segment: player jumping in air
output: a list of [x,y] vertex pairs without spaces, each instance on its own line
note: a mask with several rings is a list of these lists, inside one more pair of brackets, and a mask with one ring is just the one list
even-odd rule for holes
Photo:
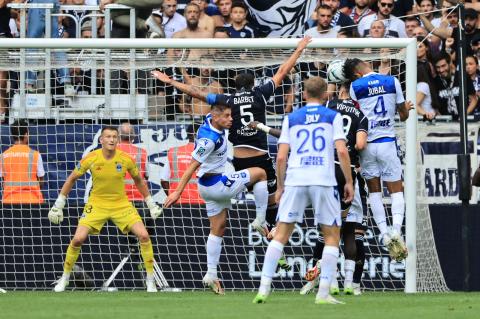
[[[225,131],[232,126],[231,107],[224,105],[213,105],[203,125],[199,128],[192,157],[191,163],[183,175],[176,189],[170,193],[163,206],[168,208],[178,200],[193,174],[197,169],[198,185],[199,192],[206,204],[207,215],[210,222],[210,233],[206,244],[207,256],[207,272],[203,279],[204,285],[211,288],[216,294],[223,294],[224,292],[217,274],[217,269],[222,248],[222,243],[226,225],[228,210],[231,206],[231,199],[248,187],[260,182],[265,182],[267,177],[265,172],[262,168],[254,167],[226,174],[225,167],[227,160],[227,143]],[[158,74],[159,79],[165,82],[169,80],[166,75]]]
[[[405,102],[400,83],[397,78],[389,75],[383,75],[373,72],[369,64],[359,59],[354,58],[345,60],[343,71],[346,79],[353,81],[350,88],[350,97],[357,102],[367,118],[369,123],[367,145],[360,155],[361,174],[366,180],[369,193],[369,200],[374,219],[381,233],[381,237],[384,244],[388,249],[392,258],[398,261],[405,259],[408,253],[401,233],[405,210],[405,204],[403,190],[401,162],[397,154],[397,147],[394,126],[394,114],[398,111],[401,121],[406,121],[412,108],[412,102]],[[393,227],[389,230],[387,226],[386,215],[382,200],[382,193],[381,180],[386,182],[392,203]]]
[[141,177],[138,168],[132,158],[126,153],[117,149],[119,137],[117,128],[106,126],[101,131],[100,141],[102,148],[86,155],[77,167],[66,180],[54,205],[49,212],[48,217],[53,224],[59,224],[63,219],[63,209],[66,203],[66,198],[77,180],[89,170],[92,176],[93,186],[88,202],[85,206],[74,235],[67,249],[64,266],[64,272],[54,288],[54,292],[63,292],[68,285],[71,272],[80,252],[82,246],[89,234],[99,234],[105,222],[111,219],[123,234],[131,232],[138,238],[147,275],[146,280],[147,292],[156,292],[153,270],[154,264],[153,247],[148,233],[138,212],[126,196],[125,187],[125,176],[128,171],[137,188],[144,198],[153,219],[158,218],[162,213],[162,209],[153,201],[145,182]]

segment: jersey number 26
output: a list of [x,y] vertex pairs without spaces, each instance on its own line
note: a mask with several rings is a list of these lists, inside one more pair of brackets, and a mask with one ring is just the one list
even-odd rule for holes
[[296,137],[302,141],[299,148],[297,150],[297,154],[302,154],[310,151],[311,146],[315,152],[320,152],[324,150],[325,146],[325,139],[322,135],[324,128],[322,127],[318,127],[311,132],[306,129],[301,129],[297,132]]

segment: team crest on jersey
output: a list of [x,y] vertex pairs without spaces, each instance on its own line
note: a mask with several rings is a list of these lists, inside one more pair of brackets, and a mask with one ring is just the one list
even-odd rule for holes
[[197,155],[201,157],[205,152],[206,151],[204,147],[199,147],[197,151],[196,150]]
[[117,163],[116,166],[116,168],[117,172],[121,172],[122,170],[122,164],[121,163]]

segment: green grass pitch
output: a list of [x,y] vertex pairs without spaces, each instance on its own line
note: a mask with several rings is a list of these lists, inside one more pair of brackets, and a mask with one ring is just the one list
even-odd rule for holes
[[407,295],[403,293],[366,293],[358,297],[341,295],[338,299],[345,301],[347,305],[314,305],[314,294],[301,296],[296,292],[273,292],[266,304],[255,305],[251,303],[255,294],[251,292],[227,292],[225,296],[216,296],[209,292],[192,292],[148,294],[145,292],[68,292],[57,294],[50,292],[10,292],[0,295],[0,318],[46,318],[50,319],[59,318],[106,319],[113,318],[117,319],[126,318],[132,319],[155,318],[177,319],[190,318],[240,318],[244,319],[257,318],[293,319],[300,318],[363,318],[367,319],[374,318],[405,318],[409,319],[424,318],[480,318],[480,293],[456,293]]

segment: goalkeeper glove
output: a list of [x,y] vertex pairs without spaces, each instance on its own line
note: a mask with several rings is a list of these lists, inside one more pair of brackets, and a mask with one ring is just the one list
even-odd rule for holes
[[158,218],[163,213],[163,209],[158,205],[155,203],[151,196],[149,196],[145,198],[145,202],[147,205],[150,211],[151,218],[154,219]]
[[48,217],[51,223],[56,224],[60,224],[63,220],[63,211],[62,211],[64,207],[66,202],[66,198],[64,195],[60,194],[59,195],[54,205],[51,209],[48,214]]

